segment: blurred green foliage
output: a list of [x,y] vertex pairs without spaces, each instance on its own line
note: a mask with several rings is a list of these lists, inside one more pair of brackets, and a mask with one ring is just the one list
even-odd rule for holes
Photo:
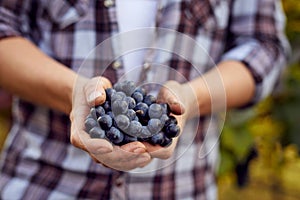
[[[283,75],[278,89],[270,96],[253,108],[243,111],[234,111],[227,113],[225,126],[221,136],[221,162],[219,172],[219,196],[221,200],[234,199],[300,199],[300,162],[299,152],[300,146],[300,0],[284,0],[282,2],[287,18],[286,33],[290,42],[292,50],[292,54],[287,67]],[[258,156],[249,163],[249,170],[248,174],[249,178],[248,184],[242,188],[237,187],[237,179],[236,166],[246,160],[249,153],[253,147],[256,149]]]

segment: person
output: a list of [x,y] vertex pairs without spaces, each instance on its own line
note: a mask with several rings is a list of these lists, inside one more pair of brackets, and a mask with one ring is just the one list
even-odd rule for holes
[[[0,199],[217,199],[217,194],[215,170],[217,165],[218,153],[216,142],[219,134],[217,121],[214,121],[214,112],[219,110],[218,105],[226,104],[221,110],[247,107],[254,104],[270,93],[276,84],[278,78],[286,63],[288,47],[284,32],[284,17],[279,0],[253,0],[249,1],[235,0],[148,1],[156,2],[155,6],[151,6],[151,12],[155,12],[155,26],[165,31],[175,31],[184,38],[192,39],[203,47],[211,59],[188,46],[188,51],[200,66],[198,75],[193,77],[191,63],[179,56],[171,56],[164,66],[168,66],[176,72],[164,75],[167,81],[158,93],[158,99],[169,104],[171,111],[177,118],[182,131],[169,147],[154,146],[144,142],[134,142],[121,146],[113,145],[104,139],[92,139],[84,132],[82,120],[91,105],[98,105],[105,101],[105,89],[110,87],[120,79],[126,71],[120,62],[112,62],[107,66],[96,58],[94,63],[82,64],[96,46],[116,36],[121,30],[122,25],[153,16],[145,16],[149,7],[145,6],[147,1],[135,1],[127,7],[131,12],[123,12],[122,17],[118,17],[126,1],[121,4],[113,0],[44,1],[36,0],[1,0],[0,8],[0,86],[14,94],[13,109],[13,125],[1,157]],[[198,125],[193,132],[184,125],[196,118]],[[86,77],[79,73],[82,65],[85,70],[94,72]],[[101,51],[102,55],[116,49],[115,44]],[[138,17],[130,21],[129,13],[139,12]],[[130,29],[145,27],[153,25],[143,23]],[[199,157],[202,148],[206,149],[206,153]],[[178,39],[173,44],[182,45]],[[147,55],[142,53],[146,60]]]

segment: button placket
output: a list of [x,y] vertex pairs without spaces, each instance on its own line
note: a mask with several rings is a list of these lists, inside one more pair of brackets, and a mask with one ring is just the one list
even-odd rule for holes
[[125,199],[123,200],[127,199],[126,196],[126,185],[125,181],[126,177],[123,175],[119,175],[121,174],[117,175],[116,175],[114,179],[112,188],[111,193],[112,191],[111,195],[112,199]]

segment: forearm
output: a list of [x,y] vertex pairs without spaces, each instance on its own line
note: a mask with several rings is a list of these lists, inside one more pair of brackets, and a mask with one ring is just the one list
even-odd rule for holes
[[69,114],[71,110],[72,102],[72,90],[74,82],[76,78],[76,73],[42,53],[40,50],[27,40],[22,38],[15,37],[1,40],[0,43],[0,85],[12,93],[24,99],[34,103],[52,108],[63,112]]
[[244,105],[248,103],[253,97],[255,92],[255,85],[254,80],[250,72],[245,65],[240,62],[234,61],[225,61],[218,64],[218,67],[211,70],[202,76],[193,80],[184,86],[191,89],[186,89],[190,94],[185,96],[190,96],[186,100],[188,107],[188,112],[190,116],[199,115],[205,115],[210,113],[216,111],[224,110],[224,107],[229,108],[239,107]]

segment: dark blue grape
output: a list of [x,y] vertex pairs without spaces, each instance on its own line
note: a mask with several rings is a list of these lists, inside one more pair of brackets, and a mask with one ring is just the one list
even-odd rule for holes
[[96,119],[105,114],[105,110],[101,105],[99,106],[93,107],[90,109],[90,113],[92,116],[92,117]]
[[113,144],[117,145],[121,144],[124,138],[124,134],[117,128],[116,127],[112,127],[106,132],[106,136]]
[[144,97],[143,98],[143,94],[139,92],[134,92],[131,97],[135,99],[134,100],[136,101],[136,103],[142,102]]
[[122,86],[121,82],[118,82],[114,84],[113,89],[115,89],[118,93],[118,91],[122,91]]
[[107,130],[111,128],[113,123],[113,122],[112,118],[108,115],[106,115],[108,114],[104,115],[98,118],[98,122],[101,127],[103,130]]
[[169,118],[165,123],[165,127],[166,127],[170,124],[177,124],[178,123],[176,118],[173,116],[169,116]]
[[159,119],[150,119],[148,122],[148,123],[147,127],[149,131],[153,134],[155,134],[162,130],[163,125]]
[[162,116],[163,112],[162,108],[160,104],[159,104],[154,103],[150,105],[148,110],[148,114],[150,118],[154,118],[158,119]]
[[132,121],[139,121],[139,119],[137,115]]
[[169,119],[168,115],[166,114],[162,114],[161,118],[160,116],[160,121],[163,123],[161,124],[165,124]]
[[140,122],[136,121],[131,121],[129,127],[125,132],[126,133],[129,135],[134,136],[139,136],[139,135],[142,130],[142,126]]
[[109,115],[112,119],[114,119],[114,115],[112,111],[110,111],[105,114]]
[[106,99],[107,101],[111,101],[111,98],[114,93],[116,93],[116,90],[112,88],[107,88],[106,90],[105,88],[106,95]]
[[146,90],[142,87],[137,87],[134,92],[138,92],[142,94],[144,97],[146,94]]
[[109,101],[105,101],[101,106],[104,108],[105,112],[107,112],[111,111],[111,103]]
[[131,135],[124,134],[124,136],[123,141],[119,144],[122,145],[127,144],[133,142],[138,141],[138,138],[135,136],[129,136]]
[[136,115],[140,118],[146,118],[148,113],[148,105],[144,103],[140,102],[139,102],[134,109],[136,111]]
[[129,96],[125,97],[124,101],[125,100],[127,102],[129,110],[130,109],[134,109],[136,105],[136,102],[132,97]]
[[150,131],[148,130],[147,126],[142,126],[142,128],[138,136],[140,138],[146,138],[144,139],[149,138],[152,136],[152,135]]
[[180,132],[180,127],[178,125],[174,124],[169,124],[165,129],[165,135],[170,138],[173,138],[178,136]]
[[98,106],[94,109],[96,110],[96,115],[98,119],[99,117],[104,115],[105,114],[105,110],[102,106]]
[[128,120],[132,121],[136,119],[136,112],[132,109],[128,109],[127,114],[126,112],[126,116],[130,119]]
[[121,100],[125,99],[126,95],[124,92],[119,91],[119,92],[114,93],[111,97],[111,101],[113,104],[114,101]]
[[143,100],[143,102],[147,104],[149,106],[154,103],[156,102],[156,97],[152,96],[154,95],[148,94],[150,95],[146,95]]
[[87,117],[85,121],[85,130],[87,133],[94,127],[98,126],[98,122],[92,117],[90,116],[91,117]]
[[117,115],[114,120],[115,120],[116,124],[117,124],[118,128],[124,131],[125,130],[129,127],[130,123],[130,122],[129,118],[125,115],[119,114],[121,115]]
[[97,138],[104,139],[105,137],[105,131],[98,126],[96,126],[92,128],[89,132],[90,137],[93,138]]
[[164,134],[163,132],[160,132],[154,135],[150,138],[149,142],[154,145],[160,145],[164,143],[164,137],[165,139]]
[[169,117],[171,110],[170,112],[170,108],[168,104],[166,103],[160,103],[161,106],[163,111],[163,114],[167,114]]
[[115,116],[120,115],[118,114],[123,114],[127,113],[128,109],[128,105],[126,101],[122,100],[117,100],[113,102],[111,108],[114,115]]
[[168,138],[169,137],[164,136],[164,140],[163,141],[160,145],[163,147],[167,147],[171,145],[172,143],[172,139]]
[[125,82],[121,82],[121,86],[122,90],[120,91],[123,91],[127,96],[131,96],[135,90],[136,88],[136,86],[134,82],[132,81],[123,81]]

